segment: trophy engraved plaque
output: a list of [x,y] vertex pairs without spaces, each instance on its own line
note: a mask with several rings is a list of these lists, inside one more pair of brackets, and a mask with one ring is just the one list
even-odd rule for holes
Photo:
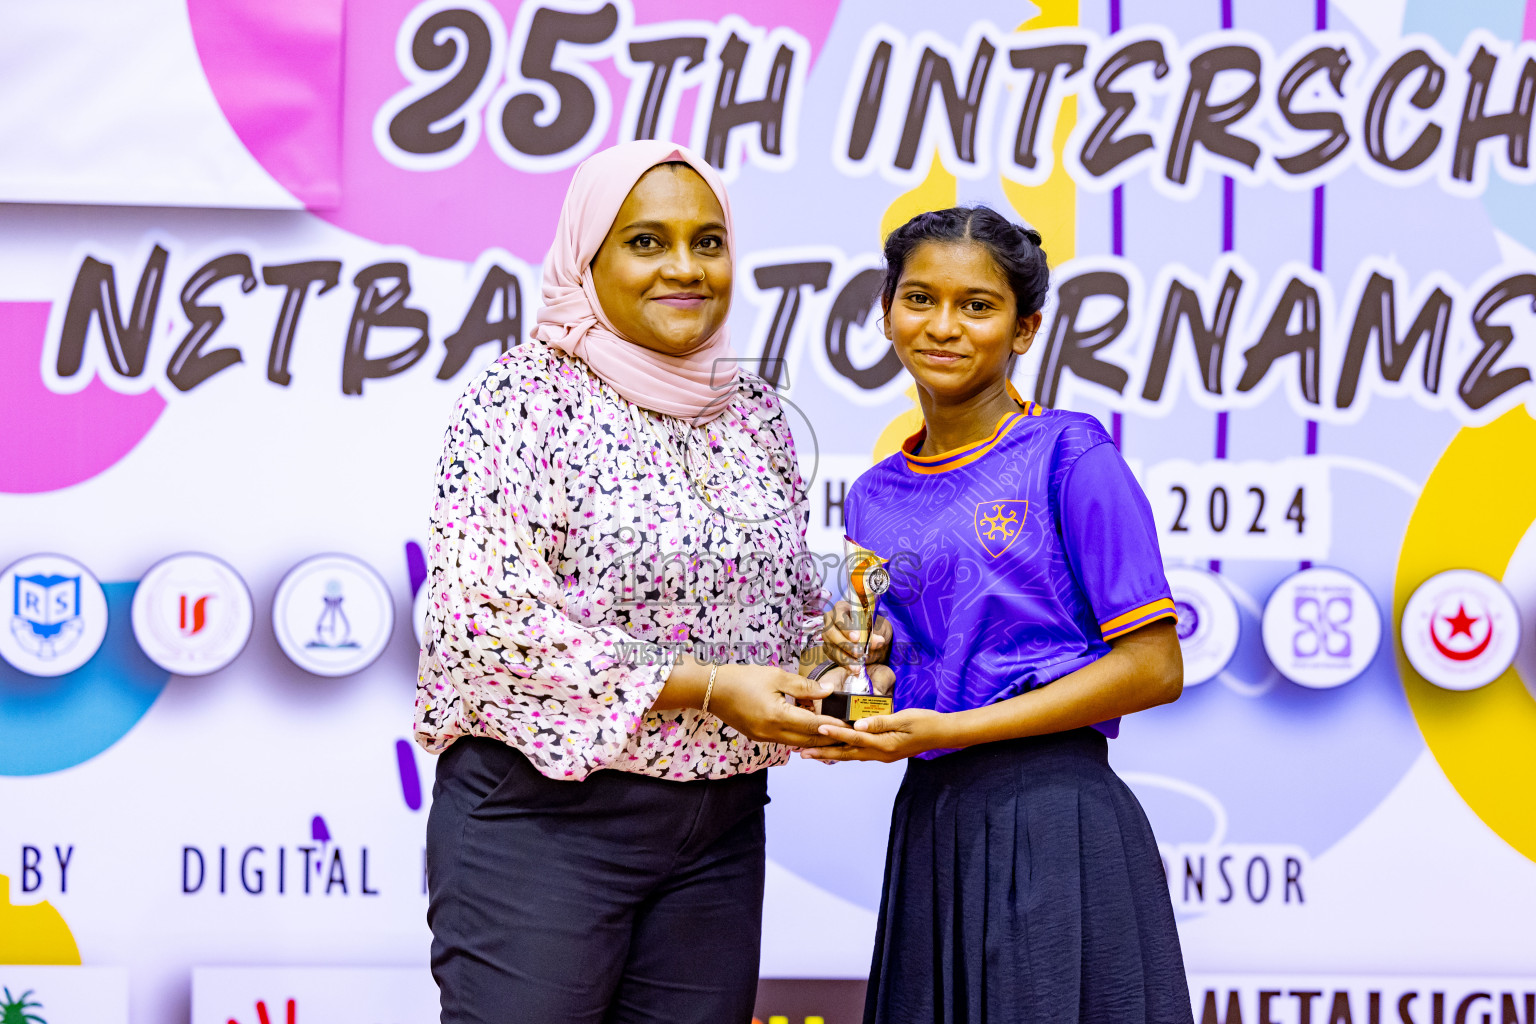
[[884,559],[850,540],[845,540],[851,588],[850,603],[852,610],[851,637],[857,640],[856,632],[863,633],[858,655],[839,684],[839,688],[822,700],[820,713],[852,723],[862,718],[892,713],[893,697],[876,693],[866,668],[867,657],[880,597],[889,590],[892,581]]

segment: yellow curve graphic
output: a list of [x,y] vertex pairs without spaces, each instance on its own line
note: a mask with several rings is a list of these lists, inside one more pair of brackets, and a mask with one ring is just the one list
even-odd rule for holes
[[[1536,423],[1522,406],[1485,426],[1458,431],[1427,480],[1407,527],[1394,584],[1394,621],[1399,621],[1412,592],[1429,577],[1452,568],[1474,569],[1501,580],[1518,544],[1536,519],[1536,476],[1515,468],[1536,465]],[[1527,858],[1536,861],[1536,702],[1513,668],[1481,689],[1457,692],[1436,687],[1414,672],[1397,639],[1396,660],[1410,706],[1429,748],[1445,774],[1466,803],[1492,829]]]
[[906,389],[905,394],[912,403],[912,408],[899,414],[883,429],[876,442],[872,458],[876,463],[898,451],[902,442],[917,432],[923,425],[922,411],[917,407],[918,395],[915,383]]
[[[958,202],[957,178],[944,167],[939,157],[935,152],[927,177],[916,188],[897,197],[887,209],[881,220],[880,235],[882,246],[889,233],[921,212],[953,208]],[[877,462],[899,450],[901,443],[923,425],[922,413],[917,407],[917,388],[913,385],[907,388],[905,393],[912,403],[912,408],[897,415],[883,430],[877,439],[872,456],[873,462]]]
[[890,205],[881,219],[880,238],[882,245],[885,239],[892,231],[920,213],[954,207],[958,202],[957,178],[944,167],[936,151],[927,175],[915,188],[897,197]]
[[81,965],[81,958],[75,940],[65,920],[48,901],[27,905],[15,905],[10,902],[8,877],[0,874],[0,964],[67,965]]
[[[1016,212],[1041,234],[1049,265],[1054,267],[1075,257],[1077,188],[1062,163],[1067,141],[1077,122],[1077,101],[1075,96],[1066,96],[1063,101],[1053,136],[1054,165],[1046,181],[1038,186],[1023,186],[1002,177],[1001,182],[1004,193]],[[1021,30],[1076,26],[1079,22],[1079,0],[1039,0],[1040,13],[1020,26]]]
[[[1041,233],[1049,264],[1054,267],[1075,257],[1077,188],[1062,164],[1066,142],[1078,119],[1076,97],[1065,97],[1053,137],[1054,167],[1046,182],[1038,186],[1021,186],[1005,178],[1000,181],[1006,197],[1016,212]],[[920,185],[894,200],[881,219],[881,240],[916,214],[930,210],[950,208],[958,202],[957,182],[935,153],[928,175]],[[923,422],[914,384],[905,391],[913,407],[897,415],[883,430],[875,442],[872,458],[875,463],[899,450],[901,442],[921,428]],[[1039,14],[1020,25],[1021,30],[1071,26],[1079,24],[1079,0],[1038,0]]]

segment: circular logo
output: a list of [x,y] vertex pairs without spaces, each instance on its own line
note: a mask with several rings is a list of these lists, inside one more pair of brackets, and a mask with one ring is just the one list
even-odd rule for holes
[[1360,675],[1373,659],[1380,645],[1381,616],[1370,590],[1357,578],[1337,568],[1313,567],[1290,575],[1278,585],[1265,606],[1262,622],[1262,637],[1267,656],[1282,675],[1301,686],[1323,689],[1346,684]]
[[1486,685],[1502,675],[1513,662],[1520,638],[1519,612],[1511,596],[1498,582],[1478,571],[1458,569],[1441,572],[1423,583],[1406,602],[1400,626],[1404,652],[1416,671],[1426,680],[1448,690],[1472,690]]
[[[1536,540],[1536,489],[1528,472],[1490,472],[1490,467],[1528,467],[1536,457],[1536,418],[1518,406],[1485,426],[1461,428],[1440,456],[1424,485],[1405,532],[1396,572],[1393,603],[1406,616],[1408,601],[1427,579],[1452,568],[1470,568],[1500,579],[1523,599],[1532,593],[1531,551]],[[1483,700],[1452,700],[1418,671],[1405,652],[1399,664],[1405,694],[1426,744],[1461,799],[1498,835],[1527,858],[1536,861],[1536,816],[1531,813],[1530,793],[1536,792],[1536,761],[1529,754],[1536,745],[1536,675],[1528,662],[1489,684]]]
[[134,592],[131,614],[134,633],[143,652],[158,666],[178,676],[203,676],[225,667],[239,655],[250,638],[253,622],[253,602],[242,578],[225,562],[205,554],[189,553],[170,556],[150,567]]
[[277,588],[273,606],[273,628],[281,648],[296,665],[316,675],[336,677],[352,674],[368,666],[381,654],[390,637],[394,621],[393,600],[383,579],[368,564],[343,554],[325,554],[306,559],[289,571]]
[[1197,605],[1188,599],[1187,594],[1184,599],[1175,599],[1176,623],[1176,634],[1181,643],[1192,638],[1200,627],[1201,621]]
[[1184,681],[1187,686],[1211,680],[1227,667],[1236,652],[1240,635],[1240,615],[1234,599],[1216,574],[1196,568],[1176,568],[1166,572],[1177,614],[1177,630],[1184,662]]
[[876,566],[868,571],[865,581],[865,585],[868,593],[875,596],[881,596],[889,590],[892,579],[887,569],[882,566]]
[[0,656],[20,671],[36,676],[55,677],[74,671],[87,663],[102,645],[109,619],[106,598],[99,581],[80,563],[61,555],[39,554],[24,558],[10,565],[0,576],[0,607],[4,614],[4,628],[0,630]]

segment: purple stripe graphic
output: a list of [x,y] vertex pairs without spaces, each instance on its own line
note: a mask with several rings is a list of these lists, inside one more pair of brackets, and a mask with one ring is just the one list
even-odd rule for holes
[[[1235,237],[1235,181],[1230,177],[1223,177],[1223,203],[1222,252],[1233,252]],[[1228,413],[1222,412],[1217,414],[1216,435],[1216,459],[1225,459],[1227,455]],[[1221,27],[1225,30],[1233,29],[1233,0],[1221,0]],[[1219,573],[1221,569],[1221,561],[1212,559],[1209,564],[1211,571]]]
[[[1123,186],[1116,186],[1111,192],[1111,245],[1113,256],[1124,257],[1124,236],[1123,232],[1124,210]],[[1116,448],[1123,451],[1123,415],[1115,410],[1111,415],[1111,435]],[[1112,33],[1119,31],[1120,8],[1118,0],[1111,0],[1110,19]]]
[[[1216,433],[1215,456],[1219,461],[1227,458],[1228,427],[1228,413],[1223,411],[1217,413],[1216,424]],[[1221,572],[1221,561],[1213,559],[1209,562],[1210,571],[1217,573]]]
[[1112,253],[1117,256],[1124,256],[1124,250],[1123,219],[1124,219],[1123,186],[1116,186],[1111,192],[1111,241]]
[[[1325,190],[1323,186],[1319,186],[1314,189],[1313,196],[1312,225],[1312,269],[1320,273],[1324,271]],[[1317,455],[1318,426],[1317,422],[1309,419],[1307,423],[1307,440],[1306,455]]]
[[[1116,256],[1124,256],[1124,209],[1123,186],[1116,186],[1111,193],[1111,243],[1112,253]],[[1111,35],[1120,33],[1122,25],[1122,13],[1121,0],[1109,0],[1109,31]],[[1111,431],[1113,443],[1118,450],[1123,450],[1123,415],[1119,412],[1114,410],[1111,414]]]
[[[1324,186],[1319,185],[1313,191],[1312,246],[1312,268],[1320,274],[1324,269],[1324,231],[1326,202]],[[1316,456],[1318,449],[1318,422],[1308,419],[1306,426],[1306,456]],[[1317,31],[1324,31],[1328,28],[1327,0],[1316,0],[1315,27]],[[1309,560],[1302,560],[1299,567],[1304,571],[1313,565]]]
[[1318,186],[1313,191],[1312,246],[1312,267],[1315,271],[1322,272],[1324,268],[1324,235],[1325,191],[1324,186]]
[[424,552],[420,544],[414,541],[406,541],[405,553],[410,590],[413,597],[425,581],[428,574]]
[[1223,201],[1222,252],[1232,252],[1235,247],[1235,180],[1228,176],[1223,178]]
[[404,802],[410,810],[415,811],[422,807],[422,788],[411,743],[404,739],[398,739],[395,745],[397,764]]

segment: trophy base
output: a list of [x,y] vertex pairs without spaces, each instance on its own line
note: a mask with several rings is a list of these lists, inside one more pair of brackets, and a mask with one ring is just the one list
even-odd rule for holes
[[821,714],[851,723],[863,718],[893,713],[893,698],[889,696],[835,692],[822,699],[821,706]]

